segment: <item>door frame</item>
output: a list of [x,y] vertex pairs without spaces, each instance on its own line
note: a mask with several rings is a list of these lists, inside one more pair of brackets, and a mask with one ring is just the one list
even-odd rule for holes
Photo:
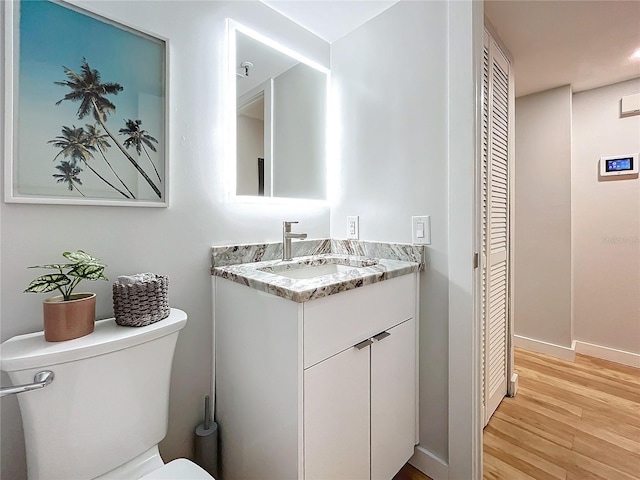
[[473,258],[478,246],[477,234],[479,230],[476,194],[478,167],[481,160],[481,128],[482,54],[484,25],[483,2],[466,2],[448,1],[447,6],[449,113],[448,123],[449,205],[448,273],[449,281],[449,349],[448,452],[448,478],[480,480],[482,476],[482,445],[481,352],[482,332],[478,307],[478,269],[473,268]]
[[[483,447],[482,364],[481,287],[480,268],[473,268],[473,257],[481,242],[481,220],[478,214],[481,205],[478,201],[482,158],[481,132],[482,124],[482,65],[485,23],[483,2],[450,2],[448,4],[449,86],[449,250],[449,358],[448,478],[465,478],[480,480],[483,475]],[[514,179],[513,128],[510,133],[509,167],[512,174],[510,180],[510,231],[514,228]],[[513,268],[510,280],[509,325],[510,331],[509,337],[513,336]],[[511,63],[513,58],[496,35],[494,37]],[[510,352],[508,361],[509,381],[513,370],[513,356]],[[453,83],[464,82],[463,88],[454,91]],[[510,100],[510,121],[513,121],[514,106]],[[515,248],[510,248],[510,260],[513,266]],[[508,341],[508,348],[511,353],[513,342]],[[510,74],[510,89],[515,78]],[[460,126],[471,124],[468,129]]]

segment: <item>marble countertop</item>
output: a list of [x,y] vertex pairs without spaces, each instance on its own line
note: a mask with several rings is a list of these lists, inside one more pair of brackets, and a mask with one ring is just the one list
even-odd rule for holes
[[[419,262],[332,253],[321,253],[312,255],[298,257],[288,261],[272,260],[217,266],[213,265],[212,274],[295,302],[305,302],[419,271],[423,265]],[[277,273],[286,270],[295,270],[302,265],[312,267],[331,264],[337,264],[349,267],[335,273],[327,274],[305,279],[290,278]]]

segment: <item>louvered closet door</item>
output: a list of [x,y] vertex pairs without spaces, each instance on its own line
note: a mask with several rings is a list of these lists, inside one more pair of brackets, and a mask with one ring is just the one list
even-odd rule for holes
[[492,39],[489,45],[485,45],[485,77],[483,111],[483,120],[482,211],[482,291],[483,345],[483,400],[485,415],[485,425],[507,392],[508,302],[508,288],[509,205],[509,192],[508,188],[509,174],[509,144],[509,63]]

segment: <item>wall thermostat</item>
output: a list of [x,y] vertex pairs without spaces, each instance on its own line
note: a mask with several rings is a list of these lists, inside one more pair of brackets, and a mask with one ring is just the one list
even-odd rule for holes
[[638,162],[639,154],[635,154],[612,156],[605,156],[600,158],[600,176],[613,176],[632,175],[636,175],[639,173]]

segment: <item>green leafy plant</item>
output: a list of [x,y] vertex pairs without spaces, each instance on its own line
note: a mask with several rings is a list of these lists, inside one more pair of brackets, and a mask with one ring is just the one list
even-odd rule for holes
[[24,293],[45,293],[58,289],[62,295],[64,301],[69,301],[74,290],[81,280],[108,280],[103,274],[106,265],[99,259],[95,258],[81,250],[73,252],[63,252],[62,255],[70,262],[63,264],[51,264],[36,266],[32,266],[27,268],[41,268],[55,270],[59,272],[43,275],[38,277],[31,282]]

